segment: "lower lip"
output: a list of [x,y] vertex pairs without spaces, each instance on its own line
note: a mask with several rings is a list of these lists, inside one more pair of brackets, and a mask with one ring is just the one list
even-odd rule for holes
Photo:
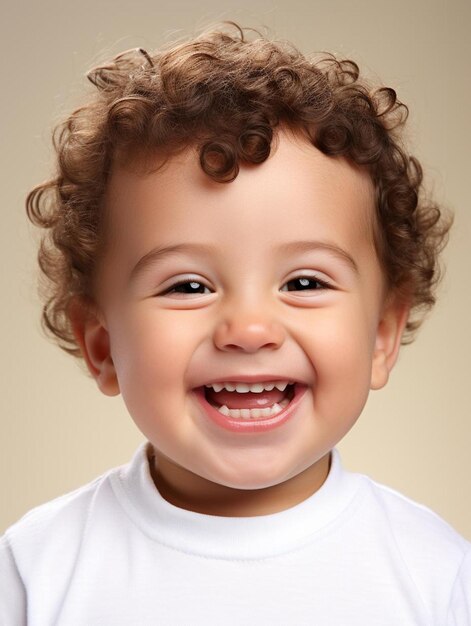
[[289,420],[298,406],[307,389],[306,386],[295,385],[293,399],[284,409],[274,416],[263,419],[257,419],[253,418],[249,419],[235,418],[231,418],[222,414],[206,400],[205,394],[203,388],[197,388],[193,392],[205,413],[214,423],[223,428],[230,431],[240,433],[257,433],[270,431],[282,425]]

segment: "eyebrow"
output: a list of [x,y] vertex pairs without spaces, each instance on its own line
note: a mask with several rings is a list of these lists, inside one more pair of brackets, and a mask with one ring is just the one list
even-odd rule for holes
[[[191,253],[195,253],[201,256],[206,256],[217,253],[217,247],[212,245],[195,243],[189,242],[165,246],[157,246],[140,258],[130,273],[129,282],[134,281],[138,275],[142,273],[145,269],[166,257],[176,254]],[[358,266],[352,256],[346,251],[337,245],[329,242],[310,240],[288,242],[277,247],[279,251],[285,253],[300,253],[318,250],[322,250],[327,252],[334,256],[347,265],[357,274],[359,273]]]
[[175,254],[184,253],[195,253],[201,255],[208,255],[211,253],[215,253],[217,249],[216,246],[187,242],[189,243],[184,243],[165,246],[157,246],[144,255],[136,264],[132,270],[129,279],[130,283],[149,266],[164,258]]
[[336,257],[341,261],[346,264],[357,274],[359,273],[358,266],[353,257],[345,250],[339,246],[331,242],[323,241],[304,240],[302,241],[297,241],[289,242],[280,246],[280,249],[286,253],[300,253],[318,250],[325,251]]

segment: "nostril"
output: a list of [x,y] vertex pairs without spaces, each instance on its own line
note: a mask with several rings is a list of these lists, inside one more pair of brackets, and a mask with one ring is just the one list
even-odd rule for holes
[[242,340],[240,344],[234,344],[230,343],[224,344],[224,349],[230,351],[243,351],[254,352],[259,350],[263,348],[274,349],[278,348],[278,344],[274,342],[270,342],[262,343],[259,342],[251,344],[248,342],[242,342]]

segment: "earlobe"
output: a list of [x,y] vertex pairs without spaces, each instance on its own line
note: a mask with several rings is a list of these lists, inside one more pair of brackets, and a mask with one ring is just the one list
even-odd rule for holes
[[390,373],[397,359],[404,329],[408,319],[410,308],[408,304],[395,302],[386,307],[380,320],[378,325],[372,362],[371,381],[370,385],[371,389],[376,390],[385,386],[388,381]]
[[99,388],[105,395],[113,396],[118,395],[120,391],[115,369],[111,354],[109,333],[100,319],[98,314],[78,300],[74,300],[69,306],[68,312],[75,338],[81,350],[84,359],[91,374],[96,381]]

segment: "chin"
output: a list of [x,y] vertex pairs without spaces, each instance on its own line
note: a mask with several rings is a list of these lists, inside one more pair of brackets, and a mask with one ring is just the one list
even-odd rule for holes
[[271,473],[267,471],[261,472],[260,467],[258,472],[251,471],[246,464],[245,473],[231,472],[231,476],[228,471],[224,477],[221,476],[210,479],[217,484],[233,489],[247,491],[266,489],[279,485],[288,480],[285,476],[275,476]]

